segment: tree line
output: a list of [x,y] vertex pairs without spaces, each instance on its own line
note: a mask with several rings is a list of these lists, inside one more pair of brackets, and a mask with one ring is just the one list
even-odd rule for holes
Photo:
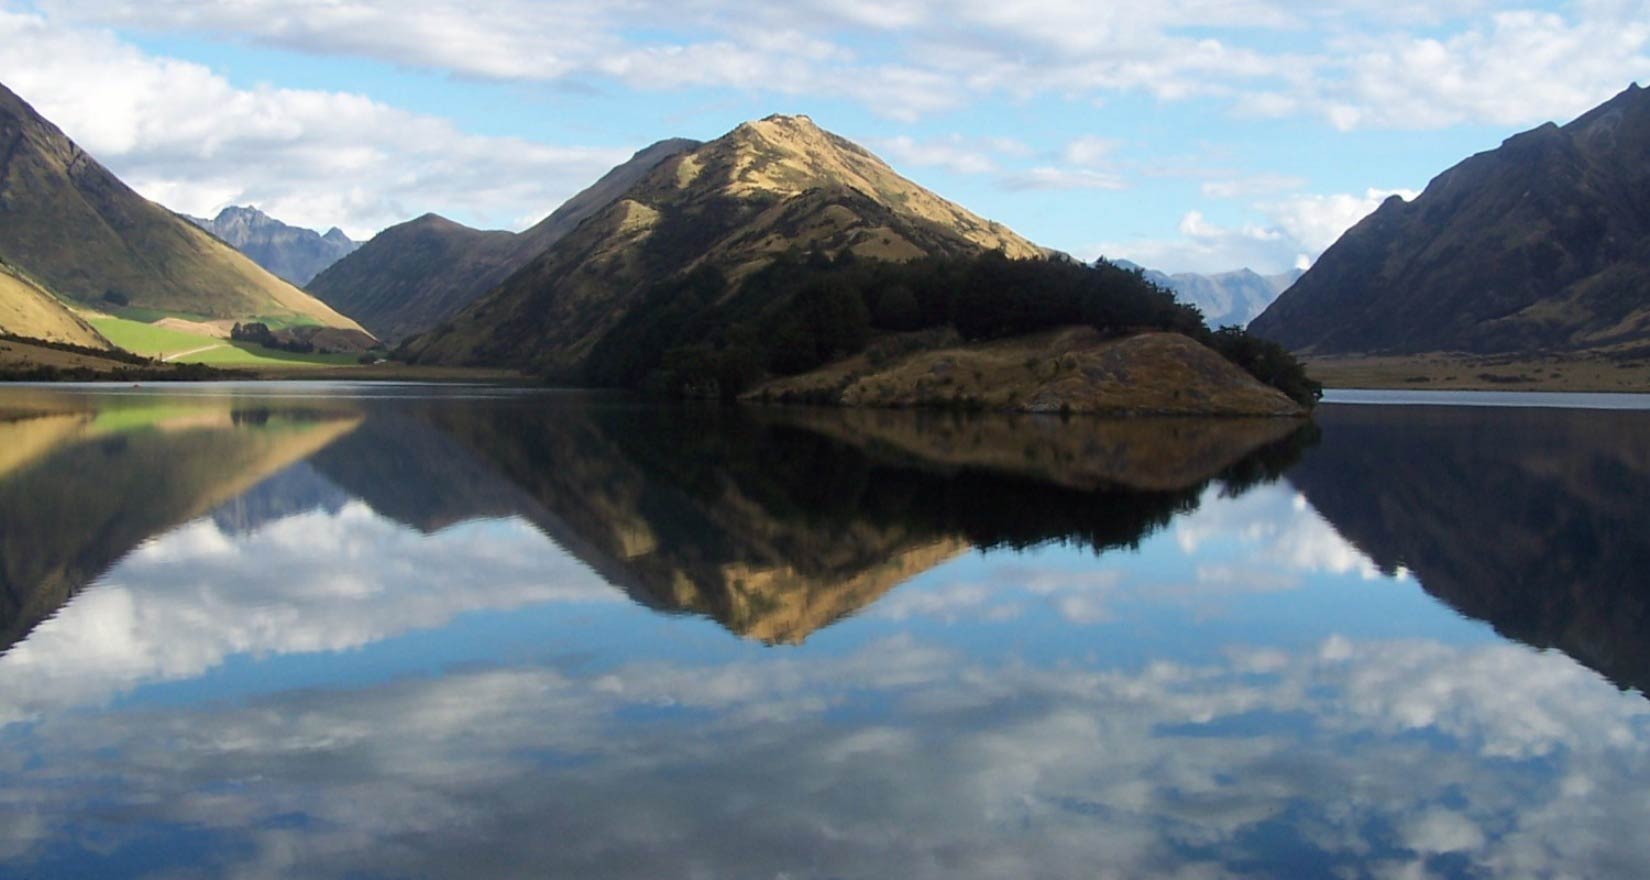
[[751,275],[737,288],[715,267],[705,267],[654,285],[590,354],[585,379],[597,386],[635,388],[676,395],[733,397],[770,375],[797,375],[860,352],[879,336],[949,327],[969,343],[1018,336],[1064,326],[1087,325],[1110,337],[1152,330],[1179,332],[1203,343],[1259,379],[1306,405],[1314,403],[1322,391],[1288,350],[1232,326],[1211,331],[1197,308],[1177,301],[1171,292],[1147,280],[1140,271],[1101,260],[1089,265],[1063,258],[1012,259],[999,252],[962,256],[933,256],[903,263],[859,258],[846,251],[836,257],[791,251]]

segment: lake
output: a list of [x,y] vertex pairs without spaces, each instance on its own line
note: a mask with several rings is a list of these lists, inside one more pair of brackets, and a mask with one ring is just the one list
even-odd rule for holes
[[549,877],[862,878],[1643,876],[1650,859],[1650,516],[1650,410],[1465,405],[1442,397],[1324,404],[1310,426],[1286,421],[1106,420],[665,406],[612,396],[483,387],[246,384],[164,388],[6,387],[0,403],[0,877]]

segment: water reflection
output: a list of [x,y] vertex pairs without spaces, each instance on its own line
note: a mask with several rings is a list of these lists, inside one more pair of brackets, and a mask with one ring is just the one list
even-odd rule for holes
[[[519,516],[644,605],[710,615],[736,633],[768,642],[794,642],[875,600],[899,583],[975,546],[1027,546],[1059,538],[1101,549],[1131,545],[1179,512],[1195,508],[1202,485],[1219,478],[1235,490],[1276,476],[1311,438],[1311,429],[1287,420],[1098,422],[1099,430],[1074,431],[1058,420],[895,414],[756,413],[712,408],[667,408],[562,395],[515,402],[458,398],[386,401],[335,399],[328,410],[255,407],[224,397],[143,406],[124,400],[101,414],[30,415],[0,425],[0,431],[50,438],[31,446],[50,459],[0,484],[0,520],[18,523],[5,582],[13,640],[142,541],[222,503],[213,518],[237,533],[282,517],[358,498],[380,515],[429,535],[469,520]],[[70,543],[61,549],[38,547],[34,528]],[[307,457],[309,461],[247,491],[266,477]],[[133,479],[164,488],[159,496]]]
[[1608,676],[1620,686],[1645,692],[1650,683],[1650,547],[1645,529],[1650,498],[1650,413],[1366,407],[1328,408],[1318,420],[1328,438],[1288,475],[1317,511],[1385,572],[1410,569],[1427,591],[1464,613],[1490,622],[1502,634],[1535,647],[1558,648]]
[[[1318,431],[1280,422],[1089,422],[651,408],[601,398],[407,393],[291,400],[236,394],[0,400],[0,515],[8,633],[27,634],[0,659],[0,876],[1206,877],[1635,876],[1650,854],[1637,831],[1650,816],[1650,700],[1619,691],[1561,653],[1529,649],[1440,607],[1422,588],[1536,645],[1553,644],[1627,683],[1640,668],[1625,644],[1640,583],[1624,575],[1638,552],[1613,525],[1645,488],[1644,445],[1599,439],[1598,423],[1518,426],[1533,446],[1521,451],[1506,423],[1415,422],[1413,414],[1323,412]],[[1481,557],[1539,522],[1542,553],[1466,562],[1432,555],[1438,542]],[[1504,510],[1486,511],[1490,491],[1509,492]]]

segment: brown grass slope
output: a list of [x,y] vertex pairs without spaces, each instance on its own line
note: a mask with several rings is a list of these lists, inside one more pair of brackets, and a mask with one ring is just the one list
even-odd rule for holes
[[1481,354],[1621,350],[1650,343],[1650,91],[1634,86],[1562,128],[1551,123],[1508,139],[1500,148],[1471,157],[1435,178],[1413,203],[1394,197],[1347,233],[1295,284],[1249,326],[1250,331],[1307,354],[1408,354],[1447,351]]
[[487,292],[613,201],[666,158],[699,146],[698,141],[665,140],[646,148],[571,199],[531,229],[518,234],[505,231],[472,229],[432,213],[386,230],[314,278],[306,288],[318,298],[358,320],[378,336],[392,343],[432,328]]
[[902,178],[878,158],[853,143],[820,129],[807,117],[775,116],[743,124],[722,138],[662,162],[621,197],[446,324],[408,345],[407,354],[421,362],[507,364],[551,372],[576,373],[594,344],[638,301],[650,284],[708,264],[738,281],[790,248],[900,260],[931,254],[953,254],[999,249],[1016,258],[1042,254],[1043,250],[998,224],[986,221]]
[[0,260],[0,334],[64,343],[106,350],[112,347],[94,328],[50,293],[12,267]]
[[0,258],[22,269],[59,295],[84,303],[105,305],[111,301],[162,311],[218,318],[273,317],[359,330],[359,326],[307,294],[276,277],[207,232],[134,192],[15,94],[0,85]]
[[1086,326],[1009,339],[926,350],[882,361],[874,350],[806,374],[771,381],[745,394],[746,399],[782,402],[824,402],[856,407],[917,408],[975,408],[995,411],[1143,415],[1252,416],[1291,416],[1304,414],[1302,408],[1279,391],[1260,382],[1207,347],[1181,334],[1153,332],[1108,340]]

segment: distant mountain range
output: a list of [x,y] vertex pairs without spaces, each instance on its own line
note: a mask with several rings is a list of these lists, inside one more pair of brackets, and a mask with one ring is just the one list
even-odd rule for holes
[[476,230],[431,213],[388,229],[311,281],[307,288],[324,302],[358,319],[380,338],[394,342],[431,328],[450,317],[562,239],[586,219],[609,205],[663,160],[700,146],[698,141],[671,138],[642,150],[523,233]]
[[1262,275],[1247,268],[1211,275],[1188,273],[1167,274],[1127,261],[1117,261],[1118,265],[1141,270],[1147,280],[1173,291],[1179,300],[1198,307],[1211,327],[1246,326],[1304,274],[1304,270],[1295,270],[1275,275]]
[[1252,332],[1308,354],[1456,352],[1528,354],[1538,352],[1628,352],[1650,343],[1650,91],[1635,85],[1564,127],[1551,123],[1507,139],[1500,148],[1471,157],[1435,178],[1413,202],[1394,197],[1348,232],[1286,293],[1250,324]]
[[999,249],[1013,257],[1039,256],[1045,251],[1002,226],[982,219],[908,181],[863,148],[823,130],[805,116],[775,116],[741,125],[720,139],[664,158],[565,236],[440,327],[408,344],[404,353],[422,363],[503,364],[567,375],[577,373],[598,341],[659,282],[699,269],[714,270],[727,279],[742,279],[786,252],[851,252],[860,257],[900,260],[929,255],[959,255]]
[[185,215],[187,219],[231,245],[272,273],[298,286],[306,285],[323,270],[361,247],[335,226],[323,235],[311,230],[288,225],[251,206],[225,208],[211,220]]
[[15,94],[0,85],[0,260],[25,274],[33,284],[53,295],[95,309],[129,308],[212,319],[279,319],[359,330],[357,324],[264,269],[233,248],[166,209],[139,196]]

